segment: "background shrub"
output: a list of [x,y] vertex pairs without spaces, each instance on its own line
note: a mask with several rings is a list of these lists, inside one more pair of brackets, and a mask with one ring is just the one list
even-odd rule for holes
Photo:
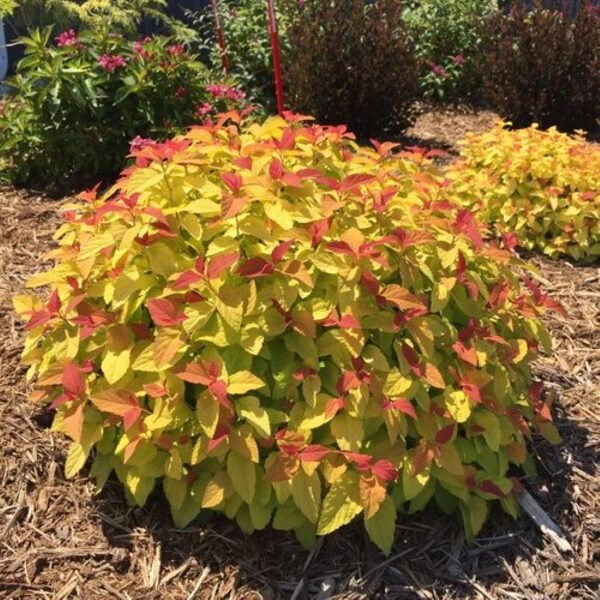
[[70,178],[81,177],[94,180],[113,176],[123,165],[131,141],[137,138],[138,144],[147,138],[162,139],[215,112],[240,103],[242,92],[222,85],[211,86],[212,73],[182,46],[164,37],[131,42],[118,35],[88,32],[78,36],[73,29],[63,33],[51,45],[49,29],[21,40],[26,47],[26,56],[18,65],[16,77],[7,82],[11,89],[11,96],[2,106],[0,117],[0,165],[3,178],[20,183],[27,181],[50,183]]
[[558,437],[541,384],[532,382],[530,363],[550,339],[537,316],[553,303],[530,282],[523,288],[518,277],[519,264],[508,249],[486,243],[471,214],[451,200],[445,178],[422,153],[389,156],[390,144],[377,145],[377,150],[356,147],[343,127],[325,128],[277,118],[238,128],[236,115],[225,116],[215,125],[194,128],[185,136],[136,151],[136,164],[100,200],[91,192],[66,210],[53,270],[34,276],[28,286],[53,285],[50,299],[18,296],[14,304],[27,322],[28,334],[23,357],[38,385],[33,399],[50,403],[56,412],[53,428],[72,437],[65,470],[71,478],[93,453],[92,473],[101,487],[113,470],[133,503],[143,504],[157,483],[161,483],[177,526],[185,526],[204,508],[222,512],[248,532],[267,526],[294,530],[306,545],[361,515],[370,538],[387,553],[392,547],[397,510],[419,511],[433,499],[446,511],[461,514],[468,536],[476,534],[487,517],[489,501],[496,500],[513,516],[517,509],[509,470],[528,465],[526,441],[531,431]]
[[[252,101],[256,102],[275,113],[273,72],[270,40],[268,31],[266,3],[253,0],[223,0],[218,4],[221,25],[225,35],[230,73],[235,76]],[[198,33],[198,39],[201,49],[208,51],[211,65],[215,69],[221,69],[221,51],[214,34],[214,21],[211,6],[206,6],[202,11],[190,14],[191,23]],[[282,54],[287,55],[289,45],[286,33],[292,8],[297,8],[295,0],[278,0],[277,5],[277,20]]]
[[183,22],[170,18],[165,11],[168,5],[167,0],[20,0],[13,8],[9,26],[13,28],[20,34],[24,34],[34,29],[50,26],[55,34],[70,28],[98,30],[116,32],[135,38],[143,21],[151,21],[182,38],[187,38],[193,33]]
[[570,137],[555,130],[541,131],[536,127],[512,131],[500,124],[491,131],[480,136],[469,135],[461,148],[461,160],[454,164],[450,176],[454,180],[457,194],[464,195],[466,204],[476,210],[483,221],[490,223],[498,234],[516,234],[519,244],[528,249],[537,249],[550,256],[566,255],[576,259],[600,260],[600,146],[587,143],[579,136]]
[[412,118],[412,105],[418,94],[418,63],[401,22],[402,0],[376,0],[367,4],[362,0],[333,0],[329,2],[306,0],[295,13],[288,31],[290,49],[286,69],[290,104],[294,109],[312,114],[322,123],[345,123],[360,136],[375,135],[387,130],[399,131],[408,125]]
[[498,13],[491,17],[487,25],[485,48],[482,61],[482,70],[486,92],[495,109],[518,128],[537,122],[543,127],[556,126],[566,131],[577,128],[594,129],[600,116],[600,8],[585,3],[573,20],[559,11],[545,10],[541,2],[536,2],[530,12],[522,3],[518,3],[507,13]]
[[481,50],[482,36],[486,19],[498,9],[497,0],[415,0],[404,11],[403,18],[414,41],[417,54],[422,61],[423,71],[421,78],[421,86],[425,95],[439,99],[456,99],[460,97],[478,95],[480,83],[476,65]]

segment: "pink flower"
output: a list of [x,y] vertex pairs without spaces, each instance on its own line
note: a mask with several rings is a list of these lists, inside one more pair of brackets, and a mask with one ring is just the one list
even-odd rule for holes
[[74,29],[70,29],[70,30],[62,32],[61,34],[55,37],[55,42],[58,47],[73,46],[79,45],[79,43],[76,31]]
[[427,61],[427,63],[431,70],[434,74],[435,75],[442,78],[446,78],[448,75],[447,71],[441,66],[432,61]]
[[464,57],[461,53],[457,55],[452,58],[454,65],[459,66],[463,65],[465,61]]
[[246,95],[243,91],[237,88],[232,87],[225,84],[208,84],[205,89],[210,94],[216,99],[228,98],[229,100],[239,101],[244,99]]
[[143,138],[138,135],[130,142],[130,153],[132,154],[139,151],[145,147],[149,146],[155,143],[155,141],[151,139],[147,138]]
[[175,97],[180,98],[181,98],[185,97],[186,93],[186,88],[183,86],[179,86],[176,91],[175,93]]
[[99,64],[107,71],[111,73],[120,68],[124,68],[126,66],[126,62],[125,58],[121,55],[112,55],[104,54],[99,57]]
[[142,58],[147,58],[151,59],[155,54],[146,49],[144,46],[152,41],[152,39],[149,35],[145,37],[140,39],[134,42],[133,46],[134,52]]
[[214,107],[213,106],[213,105],[207,102],[205,102],[205,103],[201,105],[197,105],[195,108],[195,115],[197,118],[201,118],[212,111]]
[[170,55],[174,57],[177,56],[183,55],[186,51],[184,44],[179,43],[181,44],[177,44],[169,46],[168,51]]

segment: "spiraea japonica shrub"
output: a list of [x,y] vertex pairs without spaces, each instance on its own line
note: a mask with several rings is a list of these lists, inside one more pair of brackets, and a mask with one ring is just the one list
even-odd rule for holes
[[388,553],[392,545],[397,511],[418,511],[434,499],[445,511],[460,513],[469,536],[478,532],[495,500],[514,516],[518,467],[528,462],[527,440],[533,432],[556,438],[548,401],[532,377],[530,362],[550,340],[538,316],[553,304],[532,282],[521,286],[516,259],[506,247],[484,241],[471,213],[453,203],[447,193],[448,183],[422,152],[390,156],[391,144],[376,144],[376,150],[358,147],[343,127],[321,128],[293,115],[248,125],[232,112],[217,123],[193,128],[187,135],[137,151],[135,165],[102,198],[88,192],[76,203],[65,206],[65,223],[57,233],[56,267],[31,279],[28,286],[53,286],[48,300],[22,295],[14,300],[28,330],[23,359],[37,385],[34,399],[55,408],[54,428],[73,439],[66,461],[66,476],[73,477],[91,456],[91,473],[101,487],[113,471],[124,486],[130,501],[143,506],[154,487],[163,488],[176,524],[184,527],[204,508],[224,513],[248,532],[268,526],[294,531],[305,544],[359,517],[375,543]]
[[514,235],[523,248],[539,250],[552,257],[563,255],[579,260],[600,260],[600,146],[588,143],[580,136],[571,136],[559,132],[553,128],[543,131],[536,127],[512,131],[502,124],[498,124],[494,129],[479,136],[469,135],[462,144],[461,158],[453,164],[449,176],[454,182],[456,194],[485,222],[489,223],[496,233]]

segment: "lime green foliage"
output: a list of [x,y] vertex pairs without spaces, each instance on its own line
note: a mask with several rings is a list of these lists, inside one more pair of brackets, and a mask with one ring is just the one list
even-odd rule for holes
[[165,12],[168,0],[22,0],[14,12],[13,21],[18,30],[23,32],[36,27],[51,25],[55,26],[57,32],[64,28],[73,27],[90,29],[94,31],[117,32],[130,36],[137,35],[139,25],[145,19],[150,19],[167,28],[171,34],[185,39],[192,34],[183,23],[168,17]]
[[376,150],[358,147],[343,127],[327,128],[308,124],[295,114],[246,125],[235,112],[168,142],[137,150],[136,165],[99,199],[93,191],[64,207],[66,221],[56,234],[55,267],[30,279],[29,287],[52,285],[50,300],[20,295],[14,301],[29,330],[22,357],[38,387],[33,397],[57,409],[53,428],[73,439],[65,470],[72,478],[91,455],[92,473],[101,487],[113,470],[133,503],[142,505],[157,484],[163,488],[177,526],[187,526],[203,508],[224,513],[248,533],[268,526],[295,531],[304,544],[360,517],[371,539],[385,552],[391,551],[397,512],[415,512],[434,500],[447,512],[460,514],[469,537],[479,532],[493,500],[515,516],[514,479],[507,473],[527,463],[527,439],[534,430],[555,441],[558,437],[541,384],[533,383],[530,366],[540,347],[550,348],[549,336],[538,317],[552,302],[531,283],[520,285],[520,264],[506,248],[484,242],[472,214],[452,201],[445,178],[421,151],[390,156],[395,144],[376,144]]
[[479,214],[480,219],[491,224],[497,233],[515,233],[520,245],[528,249],[537,249],[552,257],[566,255],[576,259],[598,260],[600,256],[600,147],[586,142],[581,135],[570,136],[551,129],[543,131],[534,126],[527,129],[511,130],[499,123],[493,130],[480,136],[469,135],[462,146],[461,159],[452,167],[449,176],[453,179],[455,192]]
[[0,18],[4,18],[11,15],[14,11],[17,6],[16,0],[0,0]]

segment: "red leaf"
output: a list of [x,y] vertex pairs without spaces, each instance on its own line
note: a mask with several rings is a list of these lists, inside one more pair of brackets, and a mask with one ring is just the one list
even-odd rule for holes
[[81,373],[80,368],[72,361],[68,361],[65,366],[62,375],[62,384],[66,393],[73,398],[81,396],[85,390],[85,383]]
[[317,247],[321,240],[328,232],[330,227],[330,223],[328,219],[321,219],[323,220],[316,221],[310,224],[309,228],[309,232],[311,235],[311,241],[313,248]]
[[340,397],[336,398],[331,398],[326,404],[324,413],[327,418],[331,418],[336,415],[339,411],[343,409],[344,405],[344,399]]
[[159,384],[154,383],[150,384],[145,384],[143,387],[149,396],[153,398],[159,398],[167,395],[167,391],[165,387]]
[[338,326],[343,329],[360,329],[361,325],[357,318],[351,314],[345,314],[340,318],[338,322]]
[[251,158],[246,156],[247,157],[241,157],[236,160],[232,163],[241,168],[249,170],[252,168],[252,160]]
[[416,412],[414,407],[410,401],[404,398],[397,398],[389,401],[383,408],[392,408],[397,410],[400,412],[408,415],[415,419],[417,418]]
[[273,273],[274,269],[273,265],[264,259],[259,257],[256,257],[249,260],[240,267],[239,274],[246,277],[253,278],[267,276]]
[[273,159],[269,165],[269,173],[272,179],[277,180],[281,179],[283,175],[284,171],[282,163],[277,159]]
[[342,453],[346,459],[350,461],[355,465],[358,470],[364,471],[368,470],[371,466],[373,456],[356,452],[346,451]]
[[234,252],[232,253],[223,253],[213,258],[208,262],[207,271],[207,275],[209,279],[214,279],[218,277],[227,269],[237,262],[240,256],[239,252]]
[[326,447],[317,444],[313,444],[308,446],[301,451],[300,456],[300,460],[308,462],[319,462],[323,457],[332,452],[332,450]]
[[292,246],[296,239],[292,239],[281,243],[272,251],[271,256],[273,263],[276,264],[279,262]]
[[388,461],[384,459],[381,459],[374,464],[371,468],[372,473],[381,480],[386,483],[390,483],[396,479],[398,475],[397,469]]
[[291,127],[283,131],[282,137],[280,141],[276,141],[276,145],[277,145],[279,149],[284,150],[292,149],[295,144],[295,132]]
[[217,379],[220,373],[220,367],[218,363],[214,362],[194,362],[192,363],[188,363],[183,371],[177,373],[177,376],[181,379],[188,382],[208,386]]
[[217,380],[209,383],[209,390],[212,395],[219,401],[219,403],[226,407],[230,406],[230,402],[227,393],[227,385],[225,381],[221,380]]
[[38,311],[33,311],[29,320],[26,325],[26,329],[30,330],[45,324],[52,319],[52,315],[47,309],[43,309]]
[[480,482],[477,486],[480,491],[499,497],[504,497],[507,495],[495,484],[489,480],[485,480]]
[[177,290],[186,289],[197,282],[201,281],[202,277],[199,273],[194,270],[190,269],[180,274],[172,285],[172,289]]
[[472,213],[467,209],[460,209],[458,212],[455,222],[455,229],[463,234],[471,240],[476,248],[479,248],[483,246],[483,241],[478,226]]
[[61,306],[61,302],[57,290],[54,290],[48,301],[47,306],[48,310],[54,315],[58,314]]
[[435,443],[442,445],[450,441],[453,437],[456,425],[453,423],[444,427],[438,431],[435,437]]
[[360,385],[360,380],[355,372],[351,371],[344,371],[337,381],[336,386],[336,391],[341,395],[352,389],[357,389]]
[[474,347],[467,348],[465,344],[460,341],[456,341],[452,347],[459,357],[464,361],[474,366],[477,366],[477,355],[476,351]]
[[165,298],[153,298],[147,302],[147,307],[153,322],[157,325],[162,326],[175,326],[184,322],[187,318],[185,314],[181,312],[179,302]]
[[124,431],[128,431],[137,421],[142,413],[142,408],[137,405],[127,411],[123,416]]
[[223,173],[221,176],[221,179],[230,190],[235,193],[241,189],[243,181],[241,177],[236,173],[231,172],[227,173]]
[[403,342],[402,347],[402,353],[404,357],[407,361],[410,367],[414,369],[419,367],[419,360],[418,356],[413,348]]

